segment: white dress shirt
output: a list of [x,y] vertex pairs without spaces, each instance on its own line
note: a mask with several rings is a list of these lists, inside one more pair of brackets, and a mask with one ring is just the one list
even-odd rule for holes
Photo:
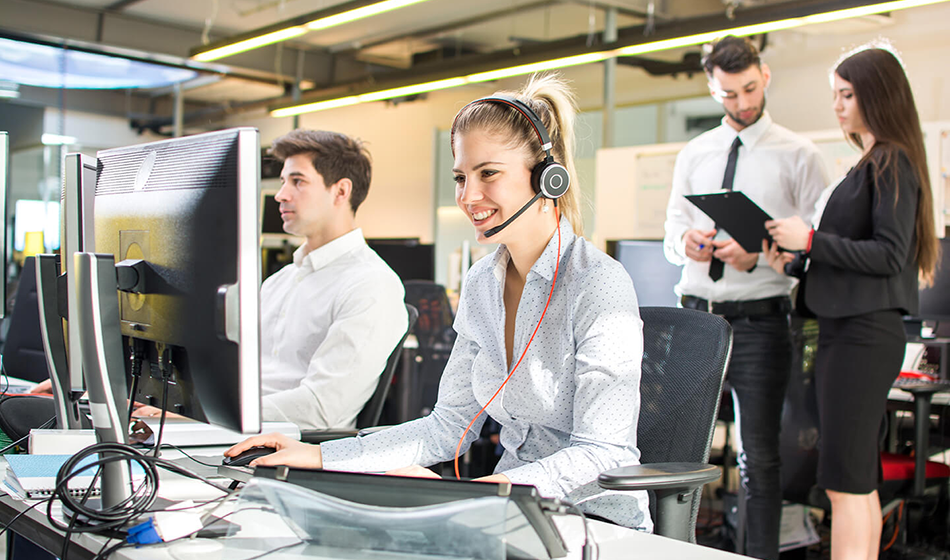
[[[724,119],[721,125],[695,138],[678,154],[674,170],[672,190],[667,210],[664,245],[667,258],[671,263],[684,266],[680,283],[675,288],[677,295],[689,295],[712,301],[730,301],[751,300],[788,295],[796,280],[776,272],[769,266],[766,257],[760,254],[756,268],[751,272],[739,271],[725,264],[723,277],[714,283],[708,276],[709,262],[698,262],[686,257],[684,235],[690,229],[712,230],[715,222],[685,198],[688,194],[707,194],[721,191],[723,178],[730,148],[737,135],[741,140],[733,186],[734,190],[741,191],[773,218],[778,219],[799,215],[808,223],[812,215],[816,201],[828,182],[824,165],[817,147],[810,141],[773,122],[766,111],[757,122],[737,133]],[[723,231],[718,238],[729,237]]]
[[[622,465],[638,464],[640,454],[636,444],[642,352],[642,323],[631,279],[620,264],[575,235],[567,220],[562,218],[560,267],[550,306],[523,362],[485,412],[501,425],[500,442],[505,451],[494,472],[504,474],[514,483],[535,485],[543,496],[570,499],[586,511],[630,527],[652,529],[645,492],[613,492],[600,489],[596,479],[601,472]],[[451,459],[466,427],[509,374],[505,349],[504,281],[510,256],[503,244],[491,255],[478,261],[468,273],[454,326],[458,337],[441,379],[438,400],[431,415],[368,436],[328,442],[321,445],[325,469],[377,472],[416,464],[426,466]],[[555,234],[527,276],[515,321],[513,361],[520,357],[544,309],[554,275],[558,241]],[[486,414],[482,415],[467,434],[462,453],[478,436]]]
[[356,229],[312,251],[301,245],[294,254],[294,261],[264,281],[261,290],[261,347],[263,419],[269,421],[291,421],[303,429],[352,428],[359,413],[374,391],[387,359],[406,330],[408,321],[404,301],[404,288],[399,278],[365,242],[361,229]]

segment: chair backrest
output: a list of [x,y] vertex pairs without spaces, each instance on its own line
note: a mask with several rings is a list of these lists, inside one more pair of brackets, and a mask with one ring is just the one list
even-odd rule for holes
[[404,282],[406,303],[410,304],[416,307],[419,313],[419,318],[415,331],[420,350],[434,348],[446,350],[450,350],[454,343],[455,333],[452,327],[453,323],[453,313],[444,287],[433,282],[422,280],[409,280]]
[[408,319],[407,329],[387,360],[384,370],[380,376],[376,389],[373,394],[357,417],[356,428],[360,429],[374,426],[378,424],[386,397],[396,368],[399,363],[405,341],[416,323],[419,316],[417,309],[410,304],[406,304]]
[[[641,374],[641,401],[637,445],[641,452],[641,463],[685,462],[704,463],[708,461],[726,368],[732,347],[732,328],[726,320],[719,316],[695,310],[669,307],[641,307],[640,313],[643,324],[644,351]],[[701,487],[694,495],[689,534],[693,534],[699,507]],[[651,513],[655,514],[655,500],[651,499]]]
[[445,288],[441,285],[430,281],[418,280],[409,280],[404,282],[406,303],[413,305],[419,310],[419,319],[414,330],[417,339],[416,360],[411,378],[412,384],[409,398],[404,401],[397,414],[397,420],[401,422],[421,417],[431,412],[437,400],[439,384],[457,335],[453,327],[453,312]]
[[708,460],[725,371],[732,345],[732,328],[725,319],[709,313],[672,307],[642,307],[640,312],[643,323],[644,350],[641,378],[641,401],[637,444],[642,454],[641,463],[670,462],[704,462]]
[[27,257],[20,273],[13,311],[10,318],[10,326],[3,350],[4,365],[5,373],[17,378],[38,382],[50,378],[41,335],[35,275],[35,257]]

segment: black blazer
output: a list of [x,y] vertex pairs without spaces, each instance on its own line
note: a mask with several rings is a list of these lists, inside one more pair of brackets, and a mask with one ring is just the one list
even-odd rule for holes
[[820,317],[840,318],[858,315],[880,310],[896,309],[907,315],[915,315],[918,311],[918,270],[915,228],[920,186],[909,160],[903,152],[899,152],[891,165],[898,165],[899,186],[894,184],[891,169],[884,169],[879,178],[875,176],[876,161],[865,161],[852,169],[830,197],[813,238],[810,256],[811,261],[805,277],[805,302],[811,311]]

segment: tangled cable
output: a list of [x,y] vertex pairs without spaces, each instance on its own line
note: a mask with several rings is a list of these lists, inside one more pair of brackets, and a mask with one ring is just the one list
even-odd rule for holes
[[[111,443],[98,443],[81,450],[66,461],[58,472],[53,497],[47,504],[47,516],[51,525],[66,533],[66,537],[61,558],[65,558],[72,534],[88,532],[97,533],[116,538],[121,536],[119,529],[149,511],[157,496],[159,475],[159,467],[203,482],[223,492],[226,496],[232,494],[228,488],[195,473],[168,460],[145,454],[130,445]],[[88,501],[101,477],[102,467],[108,463],[127,462],[131,473],[133,462],[138,463],[144,472],[144,478],[136,484],[128,497],[117,504],[100,508],[93,507]],[[83,492],[69,487],[69,481],[78,476],[87,476],[95,468],[95,473],[92,480]],[[69,525],[64,524],[53,516],[52,504],[60,500],[69,519]],[[87,458],[98,455],[95,461],[83,463]]]

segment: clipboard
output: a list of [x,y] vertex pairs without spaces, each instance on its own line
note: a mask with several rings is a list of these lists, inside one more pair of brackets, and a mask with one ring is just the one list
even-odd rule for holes
[[767,240],[771,245],[772,239],[765,226],[766,221],[772,220],[771,216],[740,191],[726,191],[710,194],[684,195],[687,199],[715,221],[717,226],[727,232],[746,252],[757,253],[762,251],[762,239]]

